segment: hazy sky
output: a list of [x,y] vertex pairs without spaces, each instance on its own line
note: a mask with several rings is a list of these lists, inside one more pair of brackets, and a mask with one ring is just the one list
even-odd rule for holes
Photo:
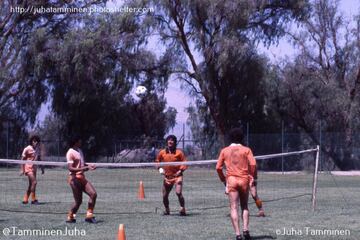
[[[192,101],[192,100],[185,92],[180,89],[180,83],[174,79],[169,83],[169,87],[166,96],[168,105],[176,108],[178,112],[177,117],[177,125],[173,131],[179,138],[182,134],[183,130],[183,126],[186,122],[188,115],[185,110],[186,106],[187,108]],[[286,39],[280,39],[278,46],[271,46],[267,48],[259,46],[259,52],[263,53],[269,56],[270,59],[274,61],[277,59],[283,58],[290,55],[291,56],[294,52],[293,47],[288,43]],[[350,16],[355,14],[360,11],[360,0],[339,0],[341,10],[345,15]],[[38,116],[39,121],[43,121],[44,117],[48,111],[46,105],[43,105],[41,110]],[[108,3],[108,7],[119,6],[124,1],[120,0],[115,0]],[[149,47],[152,50],[158,51],[160,44],[153,41]],[[186,128],[186,137],[189,130]]]

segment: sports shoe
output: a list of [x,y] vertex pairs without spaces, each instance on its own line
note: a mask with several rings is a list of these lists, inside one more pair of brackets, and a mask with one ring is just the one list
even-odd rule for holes
[[68,218],[66,221],[66,223],[76,223],[76,219],[74,218]]
[[36,199],[32,201],[31,200],[31,204],[35,205],[39,205],[39,203],[37,199]]
[[170,209],[168,208],[166,208],[163,213],[163,215],[170,215]]
[[96,224],[97,222],[95,218],[96,217],[88,217],[90,218],[85,218],[85,222],[92,223],[92,224]]
[[29,200],[29,197],[26,195],[24,195],[23,199],[22,204],[28,204]]
[[237,235],[236,238],[236,240],[243,240],[242,236],[241,235]]
[[251,235],[250,237],[249,231],[243,231],[243,235],[245,240],[251,240]]
[[75,215],[76,217],[76,215],[72,213],[69,213],[67,217],[66,223],[76,223]]
[[264,210],[259,210],[258,214],[256,215],[259,217],[265,217],[265,215]]
[[180,216],[186,216],[186,212],[185,208],[181,208],[181,210],[179,212]]

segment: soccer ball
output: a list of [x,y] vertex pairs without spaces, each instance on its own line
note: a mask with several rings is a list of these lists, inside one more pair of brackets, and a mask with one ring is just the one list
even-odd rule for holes
[[135,94],[139,97],[141,97],[145,95],[147,91],[147,88],[144,86],[137,86],[135,92]]

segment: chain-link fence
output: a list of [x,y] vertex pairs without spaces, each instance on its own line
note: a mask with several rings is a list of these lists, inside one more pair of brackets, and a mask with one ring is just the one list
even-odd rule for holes
[[[290,133],[283,130],[278,133],[251,133],[250,129],[246,129],[245,144],[253,149],[254,155],[263,155],[277,153],[288,152],[314,148],[319,144],[321,149],[319,169],[322,171],[339,169],[360,169],[360,135],[356,133],[352,133],[350,145],[345,133],[337,132],[333,133],[320,131],[307,134],[305,133]],[[97,157],[86,156],[88,160],[102,162],[150,162],[154,160],[159,150],[165,146],[164,139],[156,140],[147,138],[135,139],[124,139],[120,138],[112,141],[100,154],[91,154]],[[193,160],[216,159],[222,146],[217,139],[204,140],[200,139],[184,139],[183,136],[178,139],[178,148],[183,149],[189,160]],[[307,155],[277,158],[257,162],[261,170],[283,171],[306,170],[312,170],[314,163],[314,157],[311,153]],[[10,123],[8,126],[4,124],[1,132],[0,158],[16,159],[20,158],[22,149],[27,145],[27,137],[20,138],[12,131]],[[59,137],[58,139],[42,139],[44,158],[49,161],[65,161],[65,154],[68,148],[67,142]],[[85,140],[84,145],[90,144]]]

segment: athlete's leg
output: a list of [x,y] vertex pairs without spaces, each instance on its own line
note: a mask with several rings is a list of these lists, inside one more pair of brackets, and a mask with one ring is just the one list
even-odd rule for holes
[[239,192],[235,191],[230,191],[228,195],[230,206],[230,215],[232,224],[235,231],[236,236],[240,235],[239,218],[238,212],[239,198]]
[[165,209],[164,215],[165,214],[170,214],[169,203],[169,194],[171,191],[173,187],[173,184],[167,184],[165,180],[164,179],[162,190],[163,198],[163,202]]
[[185,206],[185,200],[183,196],[182,191],[183,181],[180,181],[176,183],[176,189],[175,187],[177,198],[178,196],[179,203],[181,208],[180,213],[180,215],[186,215]]
[[259,197],[257,193],[257,188],[256,184],[252,184],[254,185],[250,185],[250,191],[251,195],[254,200],[259,211],[258,214],[258,216],[263,217],[265,217],[265,215],[264,211],[262,207],[263,207],[262,201]]
[[89,182],[87,182],[85,186],[84,192],[89,196],[88,208],[88,212],[94,213],[93,212],[96,202],[97,196],[97,193],[95,189],[91,183]]
[[23,203],[26,204],[28,203],[28,200],[30,196],[31,192],[32,179],[31,178],[28,174],[26,174],[28,178],[28,186],[25,194],[23,199]]
[[249,223],[249,216],[248,203],[248,199],[249,191],[246,187],[245,189],[242,189],[239,193],[240,200],[240,204],[242,212],[243,228],[243,230],[244,232],[250,230],[248,229]]
[[83,188],[80,182],[74,177],[70,182],[70,186],[72,190],[74,199],[74,202],[70,210],[70,214],[76,214],[79,208],[82,203],[82,196]]
[[29,181],[29,187],[27,193],[31,192],[30,193],[32,199],[32,202],[35,202],[36,200],[36,194],[35,194],[37,182],[36,176],[36,172],[28,172],[27,174]]

